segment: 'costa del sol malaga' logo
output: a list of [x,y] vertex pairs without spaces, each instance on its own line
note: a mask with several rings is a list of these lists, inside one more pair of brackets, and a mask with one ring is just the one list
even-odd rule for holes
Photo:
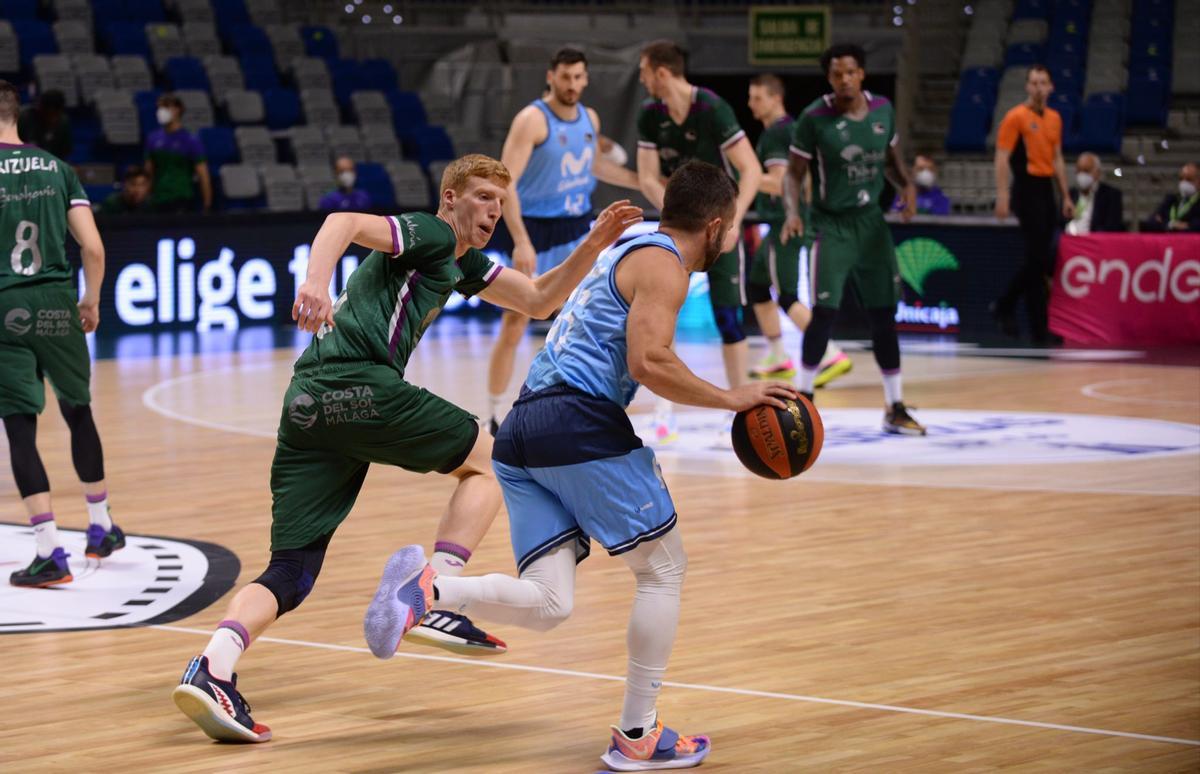
[[290,420],[300,428],[306,430],[311,428],[317,420],[318,415],[315,409],[315,401],[311,396],[301,393],[294,398],[289,405],[288,412]]
[[4,322],[5,328],[11,333],[18,336],[23,335],[30,330],[31,325],[28,321],[31,316],[28,310],[21,308],[14,308],[5,315]]
[[904,281],[919,295],[924,296],[924,282],[933,272],[941,270],[959,270],[959,264],[953,253],[937,240],[922,237],[909,239],[900,244],[895,252],[900,274]]

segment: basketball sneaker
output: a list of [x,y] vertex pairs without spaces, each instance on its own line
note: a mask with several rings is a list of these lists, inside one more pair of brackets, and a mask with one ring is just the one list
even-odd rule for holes
[[489,420],[488,428],[491,436],[495,438],[498,433],[500,425],[495,416],[492,416]]
[[434,600],[433,583],[437,573],[427,562],[421,545],[410,545],[394,553],[387,562],[376,594],[368,607],[364,620],[364,635],[372,654],[381,659],[389,659],[394,655],[403,637],[423,620],[430,609]]
[[619,727],[613,726],[610,748],[601,756],[604,763],[611,769],[617,771],[638,771],[686,768],[698,766],[708,754],[711,748],[709,737],[700,735],[694,736],[682,736],[656,719],[655,728],[637,739],[630,739]]
[[678,439],[677,424],[674,412],[667,414],[655,413],[651,426],[652,436],[652,443],[657,446],[663,446],[672,443]]
[[813,383],[814,389],[823,387],[832,381],[852,371],[853,363],[845,352],[839,351],[836,355],[822,362]]
[[790,379],[796,375],[796,369],[794,363],[789,357],[778,358],[768,354],[759,364],[751,368],[750,373],[751,378],[760,379]]
[[506,643],[475,626],[467,616],[458,613],[441,610],[433,610],[415,627],[411,629],[404,638],[405,642],[444,649],[459,655],[471,657],[484,657],[502,654],[507,651]]
[[32,588],[41,588],[71,582],[73,578],[67,560],[68,555],[62,547],[56,547],[49,557],[36,556],[27,568],[13,572],[10,576],[10,583],[14,586]]
[[123,532],[117,525],[113,524],[111,530],[105,530],[99,525],[93,524],[88,527],[86,534],[87,541],[85,555],[94,558],[102,558],[110,556],[113,552],[125,546],[125,536]]
[[255,743],[268,741],[273,736],[269,727],[255,722],[251,716],[251,709],[236,687],[237,675],[233,674],[229,682],[214,677],[208,670],[208,657],[201,655],[192,658],[172,696],[175,705],[210,737],[218,741]]
[[903,402],[896,402],[885,413],[883,424],[883,430],[888,433],[895,434],[917,436],[926,436],[926,428],[917,422],[909,413]]

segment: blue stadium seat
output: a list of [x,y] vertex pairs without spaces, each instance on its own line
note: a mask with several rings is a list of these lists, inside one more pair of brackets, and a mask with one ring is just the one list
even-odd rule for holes
[[193,57],[173,57],[167,61],[164,70],[171,88],[175,90],[186,89],[202,90],[207,92],[211,90],[209,79],[201,61]]
[[141,131],[143,138],[159,126],[156,118],[157,102],[160,92],[155,89],[142,91],[134,93],[134,102],[138,113]]
[[226,126],[203,127],[199,131],[199,137],[205,149],[206,157],[214,177],[217,173],[221,165],[238,161],[239,155],[233,130]]
[[1134,17],[1135,21],[1138,17],[1163,19],[1169,22],[1173,19],[1174,0],[1137,0]]
[[946,140],[946,149],[950,151],[966,151],[977,152],[986,150],[986,142],[990,129],[994,97],[989,99],[978,93],[956,103],[951,115],[950,126]]
[[301,103],[298,95],[294,90],[279,88],[270,88],[262,91],[263,102],[268,127],[275,130],[286,129],[301,122]]
[[1047,49],[1045,64],[1050,70],[1065,68],[1071,68],[1081,70],[1085,67],[1086,57],[1086,47],[1082,41],[1072,41],[1068,40]]
[[1078,140],[1077,117],[1079,112],[1080,100],[1078,95],[1061,92],[1056,89],[1049,99],[1049,106],[1059,113],[1062,121],[1062,142],[1064,151],[1075,151]]
[[1165,68],[1140,66],[1131,68],[1128,82],[1125,119],[1129,124],[1166,126],[1168,114],[1170,89],[1170,71]]
[[411,128],[407,134],[402,137],[404,158],[418,160],[422,167],[427,168],[431,162],[439,160],[451,160],[455,158],[453,143],[444,129],[439,126],[421,126]]
[[240,61],[243,72],[246,89],[262,91],[279,88],[279,80],[273,57],[269,54],[251,54],[241,57]]
[[427,124],[427,117],[422,103],[418,94],[414,92],[394,90],[386,93],[385,96],[392,110],[394,128],[397,136],[402,137],[415,128],[422,127]]
[[12,27],[18,42],[20,62],[23,68],[31,67],[33,58],[40,54],[52,54],[58,52],[57,43],[50,26],[46,23],[38,20],[18,19],[11,22]]
[[71,117],[72,152],[67,160],[73,164],[80,164],[92,162],[95,157],[95,147],[102,135],[100,124],[94,114],[89,111]]
[[1069,67],[1057,67],[1049,69],[1056,93],[1070,94],[1076,97],[1081,96],[1084,83],[1084,73],[1082,69]]
[[92,12],[95,19],[107,22],[136,22],[143,25],[147,23],[166,21],[166,15],[161,0],[92,0]]
[[1116,153],[1120,150],[1124,124],[1124,96],[1114,93],[1102,93],[1089,96],[1081,112],[1079,138],[1082,149],[1100,152]]
[[1050,5],[1049,0],[1018,0],[1014,9],[1013,16],[1013,20],[1022,19],[1048,19],[1050,15]]
[[984,67],[976,67],[965,70],[961,73],[957,100],[963,100],[978,94],[995,99],[1001,72],[994,68]]
[[254,55],[270,55],[274,60],[274,54],[270,39],[262,28],[249,24],[244,24],[233,28],[228,32],[227,39],[231,47],[237,56],[242,57]]
[[368,88],[360,80],[361,65],[358,61],[347,59],[335,59],[327,61],[332,83],[332,90],[339,105],[344,109],[349,108],[351,95],[355,90]]
[[306,55],[323,58],[329,60],[339,58],[339,49],[337,39],[333,32],[330,28],[322,26],[303,26],[300,31],[304,43]]
[[110,22],[104,28],[103,39],[110,54],[115,55],[123,54],[141,56],[149,60],[151,54],[143,23],[135,22]]
[[396,203],[394,190],[389,176],[383,165],[372,163],[358,163],[356,167],[357,179],[356,184],[370,195],[372,208],[394,208]]
[[377,58],[364,60],[359,67],[359,75],[360,81],[355,90],[375,90],[383,92],[388,92],[397,88],[397,74],[391,63],[384,59]]
[[10,21],[23,20],[33,20],[37,18],[38,0],[0,0],[0,19],[6,19]]
[[1024,66],[1042,63],[1044,59],[1044,48],[1039,44],[1027,42],[1014,44],[1007,48],[1005,58],[1005,67]]
[[227,30],[243,25],[250,24],[251,20],[245,6],[243,0],[211,0],[211,4],[218,29]]

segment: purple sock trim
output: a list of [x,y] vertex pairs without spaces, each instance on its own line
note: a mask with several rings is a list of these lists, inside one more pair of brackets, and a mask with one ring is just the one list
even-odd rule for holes
[[802,361],[800,366],[805,370],[816,372],[820,367],[820,363],[813,364],[809,364]]
[[106,491],[98,495],[85,495],[86,500],[89,504],[93,504],[101,502],[107,499],[107,493]]
[[881,373],[886,376],[897,375],[901,373],[900,367],[895,369],[881,369]]
[[36,526],[43,523],[52,521],[54,520],[54,516],[52,512],[46,512],[29,517],[31,526]]
[[456,556],[466,563],[470,559],[472,552],[464,547],[451,542],[439,541],[435,543],[435,552],[444,552]]
[[227,628],[235,632],[240,638],[242,642],[242,649],[245,650],[250,646],[251,640],[250,636],[246,628],[236,620],[228,619],[220,622],[217,628]]

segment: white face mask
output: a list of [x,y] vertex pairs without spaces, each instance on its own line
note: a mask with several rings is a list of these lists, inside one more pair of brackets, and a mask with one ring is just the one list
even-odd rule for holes
[[356,173],[352,171],[345,171],[338,173],[337,178],[341,187],[348,189],[352,189],[356,181]]
[[916,185],[925,188],[932,188],[935,182],[936,177],[933,171],[927,168],[923,168],[915,173],[914,177]]
[[1195,184],[1186,180],[1181,180],[1179,183],[1179,191],[1182,198],[1186,199],[1196,194],[1197,188]]
[[1081,192],[1084,191],[1090,190],[1096,179],[1089,173],[1083,172],[1077,172],[1076,177],[1077,185]]
[[165,126],[171,123],[173,118],[173,110],[167,107],[158,107],[156,111],[156,120],[160,125]]

